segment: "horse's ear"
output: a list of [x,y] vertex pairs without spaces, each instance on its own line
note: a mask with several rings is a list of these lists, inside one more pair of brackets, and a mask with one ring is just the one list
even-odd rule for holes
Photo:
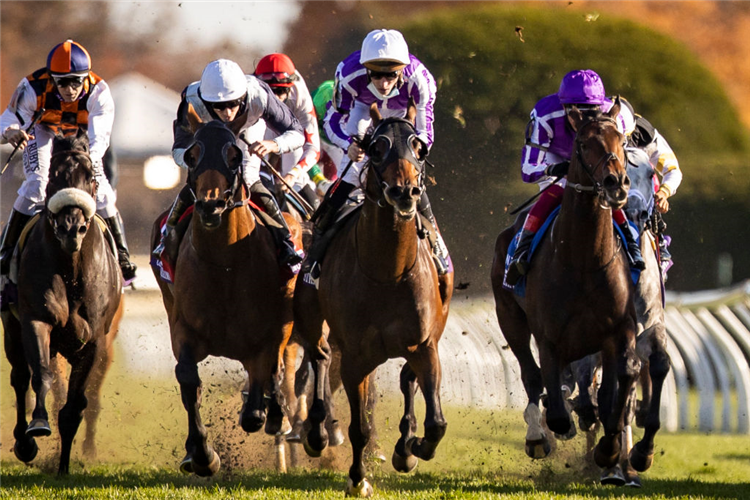
[[567,113],[568,117],[572,118],[574,130],[577,130],[583,121],[583,114],[577,106],[573,105]]
[[370,108],[370,115],[373,122],[373,127],[377,127],[377,126],[382,120],[382,116],[377,106],[377,103],[373,103]]
[[410,97],[408,103],[407,111],[406,115],[406,119],[413,124],[417,123],[416,122],[416,117],[417,111],[416,106],[412,97]]
[[620,111],[621,107],[621,100],[619,95],[617,95],[615,101],[613,105],[607,113],[608,118],[613,118],[613,119],[617,117]]
[[203,122],[194,108],[192,104],[188,104],[187,117],[189,123],[191,128],[192,132],[195,133],[199,127],[203,124]]

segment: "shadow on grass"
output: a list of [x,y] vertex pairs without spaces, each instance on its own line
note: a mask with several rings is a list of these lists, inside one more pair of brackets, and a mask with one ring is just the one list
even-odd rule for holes
[[[324,470],[294,470],[287,474],[265,471],[219,473],[215,478],[201,478],[183,475],[172,470],[124,466],[103,466],[65,477],[53,476],[34,468],[2,463],[2,488],[8,492],[38,488],[61,493],[74,488],[103,489],[111,488],[124,490],[153,488],[181,493],[226,494],[227,490],[274,490],[283,498],[286,491],[290,496],[313,492],[342,492],[346,483],[346,474]],[[683,480],[650,479],[639,489],[618,488],[602,486],[594,480],[573,479],[572,474],[555,474],[550,470],[534,476],[523,478],[515,474],[462,473],[398,475],[394,473],[376,474],[373,481],[377,491],[387,495],[395,493],[422,498],[427,494],[452,493],[530,496],[544,492],[550,495],[572,496],[578,498],[611,498],[615,497],[642,498],[750,498],[750,484],[705,482],[690,478]]]

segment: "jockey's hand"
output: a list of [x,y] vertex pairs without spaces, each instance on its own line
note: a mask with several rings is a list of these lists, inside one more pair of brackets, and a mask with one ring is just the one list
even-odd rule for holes
[[668,195],[662,190],[660,190],[655,193],[654,198],[655,205],[657,209],[660,213],[666,213],[669,209]]
[[274,141],[270,140],[264,140],[252,143],[249,147],[250,154],[255,154],[261,157],[271,153],[275,153],[279,152],[279,148],[278,144]]
[[9,129],[3,134],[8,143],[15,147],[18,146],[20,150],[24,150],[29,140],[34,138],[34,136],[28,134],[24,131],[19,129]]
[[353,142],[349,147],[347,151],[347,156],[353,161],[358,162],[364,160],[365,152],[360,146]]

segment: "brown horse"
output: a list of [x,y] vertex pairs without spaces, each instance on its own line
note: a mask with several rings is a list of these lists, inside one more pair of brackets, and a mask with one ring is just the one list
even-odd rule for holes
[[[540,398],[545,387],[547,392],[546,425],[557,434],[564,435],[570,430],[571,422],[563,400],[560,383],[561,372],[571,362],[598,351],[602,352],[603,378],[599,396],[599,410],[605,433],[595,448],[594,457],[599,467],[613,467],[619,458],[626,402],[639,370],[639,363],[635,353],[636,316],[633,300],[633,288],[626,256],[613,232],[612,209],[621,208],[626,202],[630,182],[627,178],[623,136],[618,130],[614,119],[619,111],[618,101],[608,113],[585,117],[577,108],[571,113],[577,133],[561,209],[555,224],[542,240],[534,258],[537,263],[527,276],[525,297],[521,298],[503,287],[506,252],[522,220],[501,233],[497,239],[491,275],[498,319],[502,331],[521,367],[522,379],[529,401],[523,416],[527,422],[526,453],[533,458],[542,458],[550,452],[549,441],[541,426]],[[533,357],[530,343],[532,333],[538,346],[541,369]]]
[[[62,443],[58,474],[68,474],[72,443],[87,405],[86,390],[99,348],[107,343],[106,336],[120,305],[122,290],[121,274],[117,260],[102,225],[94,221],[96,184],[87,145],[87,137],[57,139],[53,146],[45,210],[40,219],[29,232],[18,263],[18,285],[17,318],[9,309],[2,312],[6,354],[11,364],[11,382],[16,392],[17,422],[14,431],[14,452],[21,461],[29,462],[36,456],[38,449],[34,438],[51,434],[45,400],[53,378],[49,360],[58,353],[62,354],[72,366],[68,387],[67,402],[59,412],[58,423]],[[30,379],[29,367],[32,373],[31,382],[36,398],[31,424],[26,423],[26,393]]]
[[[177,362],[176,373],[188,419],[189,431],[186,443],[186,455],[180,465],[181,470],[203,476],[213,475],[220,467],[220,458],[207,441],[207,434],[200,415],[202,385],[197,364],[211,354],[241,361],[249,375],[239,423],[246,432],[255,432],[265,426],[266,433],[277,434],[282,426],[284,401],[280,388],[283,376],[283,353],[292,331],[292,298],[294,282],[281,277],[274,243],[269,231],[258,223],[248,204],[248,192],[243,182],[241,169],[242,153],[236,142],[235,134],[219,121],[212,121],[197,127],[194,143],[184,154],[189,168],[188,181],[195,195],[194,213],[180,247],[175,266],[174,285],[167,283],[155,269],[169,321],[173,352]],[[155,222],[152,243],[157,243],[162,216]],[[299,238],[299,227],[292,230]]]
[[[299,277],[294,303],[295,325],[311,347],[315,377],[313,404],[307,422],[306,450],[316,457],[329,442],[324,424],[326,413],[324,400],[331,350],[322,328],[324,320],[328,322],[331,340],[341,351],[341,376],[350,406],[351,421],[349,435],[353,450],[353,462],[349,472],[347,494],[369,496],[373,491],[365,476],[364,451],[371,437],[371,416],[367,410],[371,373],[389,358],[402,357],[407,360],[401,373],[401,386],[405,401],[405,412],[400,425],[401,435],[393,455],[393,466],[405,473],[416,466],[418,457],[430,460],[447,427],[442,412],[439,392],[441,376],[438,346],[447,318],[452,291],[452,272],[439,279],[428,242],[419,238],[415,221],[418,200],[422,196],[426,147],[417,137],[413,123],[415,111],[412,105],[405,119],[394,118],[382,119],[376,107],[370,111],[375,129],[372,135],[365,186],[366,199],[360,213],[341,229],[331,242],[317,290]],[[425,438],[416,437],[417,423],[414,413],[414,397],[418,382],[426,401]]]

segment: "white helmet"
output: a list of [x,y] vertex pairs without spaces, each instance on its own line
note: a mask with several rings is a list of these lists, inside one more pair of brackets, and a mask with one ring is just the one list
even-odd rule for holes
[[359,62],[369,69],[376,71],[397,71],[404,68],[411,61],[407,44],[403,36],[399,31],[394,30],[378,29],[370,32],[365,38],[362,45]]
[[232,61],[225,59],[219,59],[209,63],[204,70],[201,78],[199,87],[201,98],[208,102],[223,102],[235,100],[242,97],[247,93],[248,85],[246,76],[238,64]]

